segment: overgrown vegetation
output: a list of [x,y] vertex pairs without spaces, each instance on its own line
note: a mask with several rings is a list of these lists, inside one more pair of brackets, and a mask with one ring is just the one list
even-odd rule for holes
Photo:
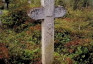
[[[3,64],[42,64],[41,61],[41,23],[31,19],[27,16],[27,12],[28,12],[30,8],[37,7],[41,6],[40,5],[40,1],[34,0],[30,0],[32,1],[31,3],[33,4],[28,4],[28,1],[26,0],[18,0],[12,1],[14,0],[8,0],[10,1],[9,8],[4,10],[1,11],[3,11],[3,15],[0,16],[0,18],[2,21],[3,26],[0,29],[0,63]],[[63,5],[67,10],[67,14],[62,18],[55,19],[55,40],[54,45],[55,43],[54,63],[52,64],[93,64],[93,11],[92,4],[91,4],[93,1],[91,0],[56,0],[56,5]],[[4,9],[3,8],[4,3],[0,0],[0,9]],[[70,2],[72,3],[69,3]]]

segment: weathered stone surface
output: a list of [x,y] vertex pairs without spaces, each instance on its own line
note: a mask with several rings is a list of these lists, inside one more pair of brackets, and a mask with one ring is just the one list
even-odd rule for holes
[[46,17],[44,20],[44,22],[42,22],[42,64],[52,64],[53,60],[54,48],[54,17]]
[[[27,13],[29,14],[27,15],[33,19],[37,20],[44,19],[45,18],[44,9],[45,8],[36,8],[29,11],[31,12]],[[61,6],[57,6],[59,7],[55,7],[54,12],[53,14],[55,18],[62,17],[66,14],[66,10]],[[45,11],[45,13],[46,13],[46,12]],[[48,14],[48,13],[47,12],[47,14]]]
[[44,17],[44,8],[37,8],[30,10],[30,12],[28,14],[29,17],[36,20],[43,19],[44,19],[45,15]]
[[43,12],[44,16],[43,20],[44,18],[44,22],[42,22],[42,64],[52,64],[53,62],[54,56],[53,58],[54,50],[54,1],[56,0],[43,0],[44,6],[43,4],[44,9]]
[[64,7],[62,6],[57,6],[59,7],[55,7],[55,13],[54,11],[55,18],[62,17],[66,14],[66,11]]

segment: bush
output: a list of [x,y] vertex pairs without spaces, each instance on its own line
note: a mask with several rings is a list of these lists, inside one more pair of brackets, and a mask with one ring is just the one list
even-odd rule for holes
[[[25,24],[25,22],[29,22],[30,18],[28,17],[27,12],[29,9],[29,5],[26,4],[28,3],[24,0],[24,1],[19,0],[21,1],[18,1],[16,0],[14,4],[14,2],[10,3],[10,6],[8,10],[5,10],[4,9],[3,14],[1,18],[2,22],[5,28],[6,27],[11,28],[15,30],[16,31],[20,31],[24,29],[26,26],[27,28],[27,24]],[[27,6],[22,6],[25,5]],[[16,4],[15,5],[15,3],[16,3]]]
[[[33,36],[31,32],[31,34],[29,34],[25,31],[20,33],[17,33],[12,30],[8,30],[10,29],[6,30],[3,30],[0,35],[0,43],[1,45],[1,41],[4,45],[5,44],[7,45],[3,46],[0,45],[0,51],[1,49],[0,53],[0,55],[1,53],[3,57],[2,57],[5,61],[6,58],[7,60],[10,64],[21,64],[19,63],[23,64],[21,63],[28,64],[26,63],[31,64],[29,63],[33,64],[36,64],[41,63],[41,59],[40,56],[41,58],[41,53],[39,52],[41,52],[39,47],[41,46],[39,44],[35,44],[38,42],[35,42],[32,40],[29,39]],[[37,38],[36,36],[35,38]],[[1,55],[0,56],[1,58]]]
[[92,6],[93,1],[91,0],[56,0],[56,4],[59,5],[61,5],[67,8],[68,10],[68,8],[72,8],[74,10],[78,9],[82,9],[88,7],[88,6],[92,7],[93,5]]

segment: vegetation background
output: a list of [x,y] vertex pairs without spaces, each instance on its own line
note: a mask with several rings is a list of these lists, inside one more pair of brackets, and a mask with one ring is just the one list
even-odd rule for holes
[[[36,21],[28,17],[27,12],[35,7],[40,7],[40,0],[4,0],[7,1],[8,3],[8,8],[5,7],[5,2],[3,2],[3,0],[0,0],[0,11],[4,12],[2,13],[4,14],[0,15],[0,19],[2,22],[2,27],[0,24],[0,64],[42,64],[41,61],[41,26],[41,22],[40,20]],[[55,0],[55,6],[60,5],[65,7],[67,11],[67,14],[62,18],[55,19],[55,40],[54,44],[55,48],[54,57],[54,63],[52,64],[93,64],[93,0]],[[30,3],[27,2],[30,1]]]

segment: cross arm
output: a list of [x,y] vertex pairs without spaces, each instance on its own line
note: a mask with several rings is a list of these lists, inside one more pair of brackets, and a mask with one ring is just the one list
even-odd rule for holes
[[[42,7],[43,8],[39,8],[31,9],[29,13],[28,14],[29,17],[36,20],[44,19],[45,15],[44,12],[44,8]],[[57,6],[56,8],[55,6],[54,12],[54,16],[55,18],[62,17],[66,14],[66,10],[62,7],[64,6]]]

